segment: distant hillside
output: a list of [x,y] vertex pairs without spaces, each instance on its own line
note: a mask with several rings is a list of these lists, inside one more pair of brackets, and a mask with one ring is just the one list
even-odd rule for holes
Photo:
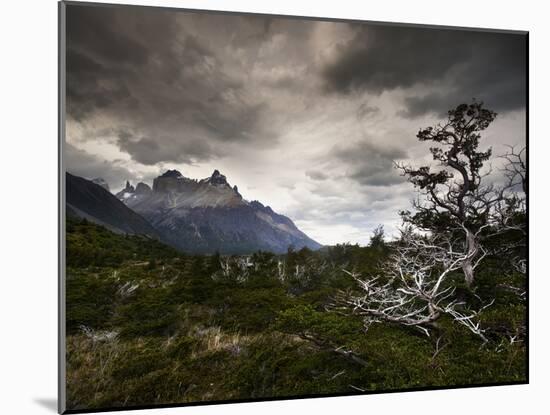
[[67,265],[71,267],[102,266],[116,266],[127,260],[149,261],[167,258],[173,258],[182,255],[177,250],[155,239],[142,235],[123,235],[113,232],[102,226],[96,224],[85,219],[69,217],[66,224]]
[[117,233],[140,234],[156,238],[160,238],[160,234],[141,216],[129,208],[103,187],[91,181],[71,174],[66,172],[66,213],[68,217],[76,217],[83,218],[103,226]]

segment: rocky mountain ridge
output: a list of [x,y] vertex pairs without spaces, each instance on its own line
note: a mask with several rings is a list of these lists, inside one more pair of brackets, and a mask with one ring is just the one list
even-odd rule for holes
[[298,229],[290,218],[276,213],[270,208],[257,201],[248,202],[239,192],[237,186],[230,186],[226,176],[215,169],[211,176],[199,180],[186,177],[176,170],[169,170],[154,179],[151,192],[138,193],[137,188],[131,192],[132,186],[128,184],[127,191],[122,193],[120,200],[144,217],[176,247],[185,251],[201,253],[209,253],[217,251],[230,254],[247,253],[259,250],[264,250],[279,253],[286,252],[289,246],[299,249],[303,247],[318,250],[321,246]]
[[124,189],[114,195],[121,203],[147,221],[163,240],[183,252],[206,254],[217,252],[224,254],[246,254],[261,250],[277,253],[284,253],[291,246],[297,249],[304,247],[317,250],[322,246],[299,230],[289,217],[275,213],[269,206],[264,206],[260,201],[246,201],[235,186],[231,187],[225,175],[216,170],[208,177],[199,180],[186,177],[176,170],[169,170],[154,179],[152,187],[140,181],[134,187],[128,180]]

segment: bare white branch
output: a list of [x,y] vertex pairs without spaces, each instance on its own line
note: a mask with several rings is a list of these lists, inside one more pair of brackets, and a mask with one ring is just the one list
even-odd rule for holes
[[[342,293],[333,304],[333,308],[347,309],[363,317],[366,330],[374,323],[387,322],[414,327],[429,336],[437,321],[442,315],[446,314],[486,342],[486,337],[479,321],[479,314],[493,302],[486,305],[478,310],[471,310],[465,304],[454,299],[455,287],[448,281],[453,272],[460,270],[464,261],[469,260],[470,250],[459,250],[450,236],[422,236],[413,232],[411,228],[407,228],[402,231],[401,240],[383,269],[384,275],[366,279],[353,271],[343,270],[355,280],[362,291],[362,295],[351,295]],[[478,261],[472,266],[477,267]]]

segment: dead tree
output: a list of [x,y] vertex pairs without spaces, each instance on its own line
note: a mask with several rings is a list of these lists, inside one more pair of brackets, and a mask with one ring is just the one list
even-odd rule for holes
[[505,230],[512,229],[521,232],[524,238],[523,244],[526,244],[527,230],[526,213],[527,215],[527,196],[528,192],[527,167],[525,157],[525,146],[518,151],[513,146],[509,146],[509,151],[500,157],[505,160],[503,170],[506,180],[502,193],[502,197],[498,206],[497,214],[499,226]]
[[[471,309],[466,303],[459,301],[455,298],[456,287],[448,282],[451,275],[461,269],[463,261],[469,256],[468,251],[456,251],[454,242],[451,235],[438,235],[422,236],[409,227],[402,231],[400,241],[385,265],[381,276],[365,279],[358,274],[343,270],[355,279],[361,289],[361,295],[340,294],[332,306],[333,309],[348,310],[363,317],[364,326],[366,330],[374,323],[391,323],[415,328],[429,336],[432,329],[436,328],[436,322],[441,316],[446,314],[456,322],[464,326],[483,340],[488,341],[478,319],[479,313],[493,303],[487,304],[476,310]],[[485,255],[483,255],[472,266],[474,270]]]
[[483,171],[484,163],[491,157],[491,148],[484,151],[478,150],[481,134],[495,119],[496,113],[484,108],[482,103],[475,101],[471,104],[462,104],[448,112],[448,118],[445,123],[420,130],[417,136],[420,141],[431,141],[437,145],[429,149],[438,166],[433,170],[429,165],[416,168],[403,165],[398,165],[404,175],[422,194],[414,203],[415,215],[405,212],[403,218],[414,226],[427,232],[439,233],[459,231],[462,235],[461,242],[467,255],[462,260],[460,265],[467,285],[471,285],[475,279],[474,265],[482,253],[479,240],[483,229],[489,226],[488,219],[493,208],[502,197],[492,184],[484,184],[483,180],[489,173]]
[[526,148],[522,147],[518,152],[514,146],[508,146],[509,151],[500,157],[507,161],[503,169],[505,175],[508,180],[507,186],[511,189],[515,188],[517,186],[521,186],[524,195],[527,195],[528,191],[527,186],[527,168],[525,156]]
[[[468,105],[463,104],[448,112],[446,123],[420,130],[417,136],[420,141],[430,141],[437,144],[429,149],[438,166],[434,169],[429,166],[415,168],[403,165],[397,166],[420,193],[413,205],[413,211],[401,212],[404,224],[400,239],[392,244],[393,253],[386,262],[379,277],[365,278],[353,272],[345,271],[355,279],[361,290],[360,294],[340,293],[331,308],[362,315],[366,330],[374,323],[386,322],[415,328],[428,335],[437,326],[436,322],[444,315],[465,327],[486,342],[487,338],[479,320],[480,313],[495,301],[490,299],[475,309],[456,295],[458,276],[470,287],[474,282],[476,270],[488,255],[497,253],[487,248],[489,239],[519,230],[525,232],[525,196],[520,193],[527,191],[526,170],[522,151],[517,152],[512,148],[505,156],[504,176],[508,179],[504,185],[496,186],[490,178],[491,169],[484,169],[484,164],[491,157],[491,148],[484,151],[478,150],[481,134],[495,118],[496,114],[484,108],[482,103],[474,102]],[[499,254],[510,254],[519,242],[512,242],[500,248]],[[521,256],[515,263],[519,271],[525,270],[525,259]]]

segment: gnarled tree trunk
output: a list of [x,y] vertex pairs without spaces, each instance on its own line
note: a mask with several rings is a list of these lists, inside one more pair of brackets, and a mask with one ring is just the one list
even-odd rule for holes
[[476,257],[479,252],[479,244],[473,232],[468,229],[465,229],[465,245],[467,255],[465,259],[462,264],[462,268],[465,278],[465,282],[469,288],[473,283],[475,274],[474,275],[475,261]]

